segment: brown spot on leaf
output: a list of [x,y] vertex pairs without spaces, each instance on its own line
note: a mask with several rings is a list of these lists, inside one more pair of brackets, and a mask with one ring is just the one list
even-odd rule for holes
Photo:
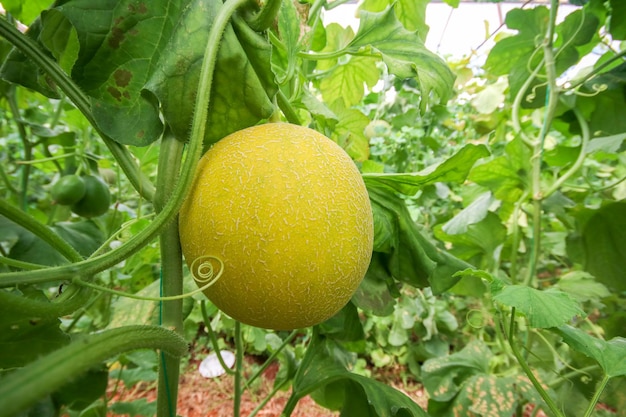
[[121,93],[119,90],[111,86],[110,86],[108,87],[107,88],[107,92],[108,91],[110,95],[118,101],[121,101],[122,94]]
[[115,84],[120,87],[124,87],[128,86],[129,83],[133,76],[131,72],[127,70],[123,69],[118,69],[113,73],[113,77],[115,81]]
[[137,132],[136,137],[141,139],[142,138],[145,136],[145,131],[143,130],[139,130],[141,131]]
[[123,17],[118,17],[114,22],[108,42],[110,47],[114,49],[119,48],[119,45],[124,41],[125,37],[125,32],[119,27],[123,21]]
[[115,49],[119,48],[119,45],[123,42],[124,38],[124,33],[121,29],[117,27],[113,27],[111,31],[111,35],[109,38],[108,42],[111,48]]
[[141,2],[136,5],[135,4],[131,4],[128,6],[128,10],[132,13],[136,13],[143,14],[147,13],[148,10],[146,4],[143,2]]

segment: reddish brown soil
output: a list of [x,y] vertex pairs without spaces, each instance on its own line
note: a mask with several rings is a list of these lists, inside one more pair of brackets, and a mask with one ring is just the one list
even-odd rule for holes
[[[198,363],[192,362],[179,380],[179,390],[177,414],[184,417],[233,417],[233,377],[228,375],[215,378],[205,378],[197,372]],[[272,389],[277,366],[272,365],[265,371],[263,376],[254,386],[243,393],[241,404],[241,416],[248,416]],[[121,383],[117,387],[117,392],[113,392],[114,385],[112,382],[109,391],[110,403],[121,401],[132,401],[143,397],[150,402],[156,400],[156,383],[140,384],[126,390]],[[339,415],[316,404],[312,399],[307,397],[299,402],[292,416],[297,417],[327,417]],[[271,417],[280,415],[289,396],[290,391],[279,391],[256,415],[260,417]],[[109,417],[120,417],[115,414],[109,414]]]
[[[216,378],[208,379],[201,376],[197,371],[199,361],[193,360],[181,376],[179,384],[178,415],[185,417],[233,417],[233,377],[226,375]],[[241,416],[248,416],[273,388],[273,381],[277,371],[277,365],[275,364],[267,368],[262,378],[243,394],[241,405]],[[143,383],[126,390],[122,384],[117,385],[117,392],[113,392],[115,383],[111,383],[109,390],[110,403],[121,401],[130,401],[143,398],[150,402],[156,400],[156,392],[155,383],[148,384]],[[292,415],[294,417],[325,417],[338,416],[340,412],[334,412],[317,405],[311,398],[307,397],[300,401]],[[279,417],[290,394],[290,391],[279,391],[256,415],[260,417]],[[389,384],[407,394],[425,408],[427,399],[422,388],[416,384],[411,384],[404,386],[399,382]],[[245,369],[250,369],[254,359],[248,358]],[[108,417],[120,417],[110,413]]]

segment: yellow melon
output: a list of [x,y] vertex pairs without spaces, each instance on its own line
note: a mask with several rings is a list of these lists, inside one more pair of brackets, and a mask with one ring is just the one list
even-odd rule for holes
[[205,291],[206,296],[222,311],[241,322],[258,327],[283,330],[307,327],[322,322],[336,314],[350,299],[364,277],[370,261],[373,242],[373,216],[366,188],[357,167],[341,147],[315,130],[287,123],[270,123],[241,130],[226,137],[213,146],[201,159],[192,188],[181,209],[179,219],[181,245],[186,262],[197,281],[203,273],[220,267],[217,258],[223,263],[223,273],[215,283]]

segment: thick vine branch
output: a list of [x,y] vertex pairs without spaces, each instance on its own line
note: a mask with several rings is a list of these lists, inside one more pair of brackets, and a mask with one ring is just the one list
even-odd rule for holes
[[146,348],[163,350],[174,356],[182,356],[188,349],[187,344],[182,337],[173,332],[157,326],[128,326],[97,333],[80,339],[4,377],[0,386],[0,417],[12,417],[68,381],[92,367],[111,357],[126,351]]

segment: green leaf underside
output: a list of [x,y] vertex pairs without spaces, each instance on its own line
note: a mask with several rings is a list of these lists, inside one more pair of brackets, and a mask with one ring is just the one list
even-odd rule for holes
[[624,274],[626,267],[626,236],[623,232],[626,228],[626,201],[608,204],[594,212],[586,222],[581,234],[583,253],[583,266],[588,271],[600,282],[611,288],[621,291],[626,290],[626,281]]
[[0,348],[3,352],[0,356],[0,369],[9,369],[23,366],[44,355],[65,345],[70,341],[69,336],[60,329],[60,321],[56,319],[42,319],[24,316],[20,311],[3,311],[3,316],[0,320]]
[[437,401],[449,401],[455,397],[461,389],[462,383],[473,375],[483,374],[487,372],[489,367],[489,362],[492,354],[488,347],[482,342],[478,341],[472,341],[461,350],[450,355],[426,360],[422,366],[423,383],[426,390],[431,398]]
[[298,397],[302,397],[316,390],[323,390],[322,398],[326,398],[325,404],[336,409],[341,409],[341,416],[376,416],[385,417],[402,416],[425,417],[429,415],[406,395],[383,383],[348,371],[336,358],[334,352],[333,342],[322,340],[309,346],[313,357],[308,366],[293,382],[293,392]]
[[[11,244],[8,256],[17,260],[51,266],[64,264],[68,261],[47,243],[29,231],[0,215],[0,235],[9,240]],[[79,222],[61,222],[51,226],[52,230],[65,240],[81,254],[86,257],[90,255],[104,242],[104,237],[101,231],[93,221],[81,221]]]
[[478,145],[468,144],[447,160],[437,165],[416,173],[389,173],[379,174],[375,173],[363,174],[364,181],[368,184],[375,185],[382,185],[396,191],[406,195],[413,195],[419,191],[423,187],[439,182],[461,182],[465,180],[468,174],[476,162],[480,159],[489,156],[489,150],[483,145]]
[[[410,31],[417,31],[421,39],[425,41],[429,28],[425,21],[426,9],[429,1],[421,0],[397,0],[393,2],[396,8],[396,13],[403,26]],[[360,10],[364,10],[372,12],[383,12],[390,2],[389,0],[364,0],[360,6]]]
[[494,296],[494,300],[503,304],[516,308],[518,312],[523,313],[528,319],[531,326],[537,328],[548,328],[560,326],[568,322],[575,316],[586,317],[585,313],[580,307],[577,301],[564,292],[553,289],[542,291],[522,285],[510,285],[505,287]]
[[351,56],[345,64],[339,65],[334,68],[331,73],[324,77],[320,83],[320,89],[325,100],[330,103],[340,100],[348,107],[358,104],[364,96],[364,83],[370,88],[374,86],[379,79],[380,73],[376,65],[377,60],[373,57],[361,56]]
[[[218,53],[218,59],[213,81],[214,86],[207,124],[205,143],[212,143],[233,132],[257,123],[261,119],[268,118],[274,110],[271,100],[276,91],[270,69],[270,44],[259,35],[244,32],[229,25],[224,33]],[[163,104],[163,111],[166,119],[177,137],[186,138],[189,132],[200,68],[211,23],[220,8],[218,2],[203,0],[193,0],[184,12],[179,25],[181,29],[176,31],[171,38],[163,58],[159,63],[159,69],[153,75],[146,87],[154,93]]]
[[491,192],[488,191],[479,196],[470,204],[442,226],[442,230],[446,233],[452,235],[466,233],[468,226],[482,221],[487,215],[489,208],[493,201]]
[[597,361],[608,377],[626,376],[626,338],[620,337],[616,337],[608,341],[603,340],[592,336],[579,329],[569,326],[560,326],[556,331],[570,347]]
[[412,219],[404,201],[397,196],[389,189],[368,185],[368,190],[373,209],[375,229],[374,248],[374,260],[368,274],[373,274],[373,280],[390,282],[391,277],[397,280],[419,288],[430,286],[435,294],[439,294],[455,285],[460,278],[452,275],[458,271],[473,268],[469,264],[436,247],[434,243],[422,235],[418,227]]
[[527,188],[527,177],[530,170],[530,158],[531,154],[529,148],[523,143],[521,139],[515,139],[506,145],[506,151],[505,155],[497,157],[484,163],[477,164],[471,171],[468,178],[473,181],[488,188],[494,192],[494,195],[497,199],[508,202],[517,202]]

